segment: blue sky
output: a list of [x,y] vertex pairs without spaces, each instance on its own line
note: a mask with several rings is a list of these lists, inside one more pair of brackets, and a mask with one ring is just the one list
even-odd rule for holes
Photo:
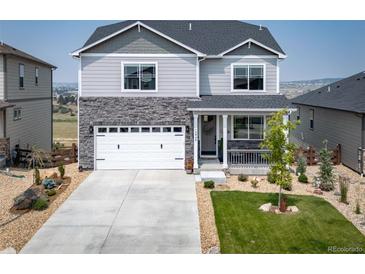
[[[281,81],[314,79],[331,77],[345,77],[356,73],[365,69],[365,21],[273,21],[255,20],[250,22],[267,26],[289,57],[280,63]],[[68,54],[73,50],[78,48],[82,45],[97,26],[109,24],[117,21],[99,21],[0,21],[0,40],[45,60],[57,66],[54,76],[55,82],[77,82],[78,63]]]

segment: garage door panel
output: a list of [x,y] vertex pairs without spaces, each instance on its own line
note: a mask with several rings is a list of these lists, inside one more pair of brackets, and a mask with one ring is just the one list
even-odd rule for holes
[[96,168],[99,169],[183,169],[185,160],[185,133],[167,133],[162,131],[158,133],[127,133],[123,132],[115,133],[105,133],[96,135]]

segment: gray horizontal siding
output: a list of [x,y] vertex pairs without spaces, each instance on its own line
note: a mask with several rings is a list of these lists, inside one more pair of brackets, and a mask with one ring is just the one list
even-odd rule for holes
[[[196,57],[162,57],[156,58],[148,57],[144,58],[124,57],[96,57],[84,56],[81,58],[82,68],[81,86],[82,96],[139,96],[144,97],[148,96],[167,97],[196,97]],[[134,92],[123,93],[121,89],[121,62],[157,62],[158,66],[158,92],[150,93],[142,93]]]
[[192,53],[184,48],[146,29],[147,28],[140,27],[140,33],[137,27],[134,27],[98,45],[91,48],[84,52],[89,53],[112,53],[147,54],[158,54],[175,53],[173,54],[182,53]]
[[249,48],[249,43],[246,44],[245,44],[240,47],[239,47],[232,51],[227,53],[226,55],[275,55],[274,53],[263,48],[253,43],[250,44],[250,46]]
[[15,108],[21,107],[22,116],[21,120],[13,121],[13,112],[14,108],[8,108],[6,111],[6,136],[10,138],[10,144],[12,149],[17,143],[23,148],[28,146],[31,147],[35,145],[39,148],[50,150],[52,142],[51,137],[52,124],[51,119],[52,115],[51,108],[51,100],[36,100],[21,102],[17,102]]
[[[224,58],[222,59],[208,59],[201,61],[200,66],[200,95],[224,95],[233,94],[231,91],[231,64],[236,63],[246,63],[253,64],[262,63],[266,65],[266,94],[277,94],[277,58]],[[249,92],[249,94],[255,94],[255,92]],[[240,93],[234,92],[235,95]],[[262,92],[257,94],[263,94]]]
[[[7,99],[10,100],[25,99],[38,98],[51,97],[51,76],[52,72],[50,68],[22,58],[15,56],[7,55]],[[25,65],[25,70],[24,89],[19,89],[19,64],[21,63]],[[38,86],[35,85],[35,67],[39,67],[39,82]]]
[[0,100],[3,100],[4,98],[5,85],[4,64],[4,59],[3,55],[0,54]]
[[[291,134],[292,140],[296,141],[301,145],[312,145],[319,151],[323,146],[323,140],[328,140],[328,148],[333,149],[337,144],[341,144],[342,148],[342,162],[346,165],[355,170],[358,170],[357,150],[361,145],[361,137],[362,121],[361,117],[353,113],[328,109],[305,106],[298,106],[300,109],[300,119],[301,123]],[[314,130],[309,129],[309,110],[314,108]],[[296,119],[296,112],[291,115],[292,120]]]

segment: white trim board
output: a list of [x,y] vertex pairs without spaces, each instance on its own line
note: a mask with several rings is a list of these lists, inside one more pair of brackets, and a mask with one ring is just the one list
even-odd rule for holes
[[248,43],[253,43],[261,47],[278,55],[279,58],[285,58],[288,56],[286,55],[281,53],[255,40],[251,38],[250,38],[246,40],[223,52],[217,55],[222,56]]
[[163,58],[182,57],[190,57],[195,58],[198,56],[195,54],[139,54],[119,53],[80,53],[80,56],[83,57],[143,57]]
[[154,29],[139,21],[136,22],[126,27],[107,36],[94,42],[89,45],[79,49],[71,53],[72,56],[74,56],[78,57],[81,52],[93,47],[100,43],[110,39],[136,26],[141,26],[145,28],[150,31],[151,31],[168,40],[192,52],[193,52],[199,56],[204,56],[206,55],[202,53],[178,41]]
[[296,108],[187,108],[188,111],[201,112],[212,112],[216,111],[225,112],[268,112],[273,111],[271,112],[279,111],[285,109],[286,109],[289,111],[296,111]]

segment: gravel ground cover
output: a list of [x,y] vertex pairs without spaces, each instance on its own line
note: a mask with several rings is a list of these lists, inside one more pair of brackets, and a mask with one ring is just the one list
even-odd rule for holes
[[[57,198],[57,199],[50,204],[49,208],[43,211],[35,211],[33,210],[19,217],[13,221],[0,227],[0,250],[10,247],[14,247],[18,253],[36,232],[47,220],[54,212],[68,197],[78,186],[82,182],[86,179],[90,172],[86,171],[82,172],[83,173],[78,172],[77,163],[76,163],[65,166],[66,172],[65,176],[68,176],[72,178],[71,183]],[[16,217],[16,215],[9,212],[9,210],[13,204],[13,199],[32,185],[33,177],[33,171],[19,170],[12,170],[13,173],[17,175],[24,175],[26,178],[19,179],[0,174],[0,225]],[[56,167],[49,169],[40,169],[41,177],[49,176],[53,173],[58,172]]]
[[[334,194],[338,191],[338,184],[333,192],[323,192],[323,195],[319,195],[313,194],[314,188],[312,185],[313,179],[318,173],[319,167],[315,166],[307,167],[307,175],[309,179],[309,184],[303,184],[297,181],[297,177],[293,175],[293,187],[292,191],[282,191],[289,194],[318,196],[323,198],[333,205],[347,219],[354,224],[361,233],[365,235],[365,185],[360,183],[365,180],[360,175],[344,166],[340,165],[335,167],[335,173],[350,177],[351,183],[349,187],[348,198],[349,205],[339,202],[339,196]],[[201,244],[203,253],[210,253],[219,247],[219,240],[216,227],[213,207],[210,195],[211,190],[203,188],[203,183],[197,183],[196,186],[198,201],[198,206],[200,219],[201,237]],[[219,191],[236,190],[250,192],[264,192],[262,193],[278,192],[279,188],[274,184],[267,183],[266,176],[250,176],[246,182],[239,182],[237,176],[231,176],[224,185],[217,185],[214,191]],[[258,188],[252,188],[250,181],[255,177],[259,180]],[[359,200],[362,214],[355,214],[356,200]]]

